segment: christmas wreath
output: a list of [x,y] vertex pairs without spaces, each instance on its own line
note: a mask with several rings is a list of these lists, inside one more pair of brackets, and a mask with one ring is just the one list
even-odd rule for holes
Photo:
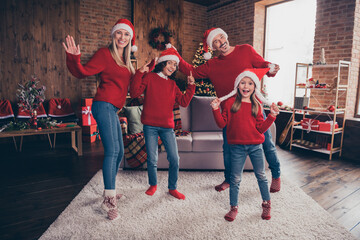
[[150,32],[149,37],[149,43],[152,48],[160,50],[165,50],[166,48],[166,44],[170,43],[170,38],[172,37],[172,33],[165,27],[157,27],[159,28],[155,28]]

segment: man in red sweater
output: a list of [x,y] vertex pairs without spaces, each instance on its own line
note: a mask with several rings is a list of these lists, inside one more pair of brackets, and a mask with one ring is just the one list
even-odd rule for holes
[[[213,84],[218,97],[221,98],[233,90],[236,77],[243,71],[248,68],[270,68],[270,69],[266,76],[273,77],[280,70],[279,66],[264,60],[253,48],[253,47],[247,44],[232,46],[230,46],[227,33],[220,28],[211,28],[204,33],[203,45],[205,53],[204,58],[210,60],[196,68],[193,66],[185,62],[182,58],[180,59],[179,70],[184,74],[189,75],[191,71],[195,79],[204,78],[208,78]],[[277,155],[275,145],[272,140],[271,132],[269,130],[265,132],[265,141],[263,144],[264,153],[272,173],[272,181],[270,189],[271,192],[276,192],[280,190],[280,164]],[[225,170],[225,181],[214,188],[218,191],[222,191],[229,187],[231,169],[229,147],[226,136],[226,127],[223,130],[223,137],[224,141],[223,148],[224,152],[223,154]],[[211,59],[208,52],[209,47],[220,53],[220,55]]]

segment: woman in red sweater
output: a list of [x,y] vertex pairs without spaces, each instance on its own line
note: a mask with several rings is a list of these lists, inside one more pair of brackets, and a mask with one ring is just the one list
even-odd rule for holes
[[[260,80],[270,68],[263,69],[247,69],[236,78],[235,83],[234,90],[229,94],[220,99],[216,98],[212,103],[213,112],[217,125],[221,128],[227,127],[226,131],[227,140],[230,147],[231,164],[230,183],[230,201],[231,209],[225,216],[226,221],[233,221],[236,217],[238,210],[238,196],[242,173],[247,155],[249,155],[251,160],[258,183],[263,201],[262,205],[263,211],[261,218],[268,220],[271,218],[270,211],[271,207],[270,194],[268,187],[268,182],[265,173],[265,169],[262,144],[265,139],[264,134],[275,120],[279,110],[274,103],[270,103],[260,94]],[[257,98],[271,106],[271,112],[268,117],[264,120],[262,108]],[[220,113],[219,107],[221,101],[225,101],[222,105],[222,113]]]
[[174,132],[173,107],[176,101],[180,106],[187,107],[193,97],[195,90],[195,81],[191,74],[188,78],[188,84],[185,95],[181,92],[174,81],[180,58],[178,52],[172,47],[161,53],[153,72],[147,73],[149,70],[148,64],[136,72],[130,86],[130,94],[133,99],[144,93],[144,102],[141,120],[144,125],[144,133],[147,155],[147,164],[148,178],[150,186],[146,193],[151,196],[157,191],[157,172],[158,150],[158,137],[159,135],[165,147],[169,164],[168,190],[171,195],[179,199],[185,199],[184,195],[176,190],[179,168],[179,158],[177,145]]
[[86,64],[82,65],[80,61],[80,46],[76,45],[72,36],[67,36],[66,43],[63,43],[67,56],[66,61],[69,71],[77,78],[82,78],[96,74],[100,74],[101,81],[96,93],[92,107],[92,113],[98,125],[100,134],[104,148],[103,174],[104,186],[104,199],[101,207],[106,211],[109,219],[113,220],[118,218],[117,200],[122,194],[116,195],[115,181],[119,166],[124,154],[123,138],[118,116],[116,112],[124,106],[131,78],[135,71],[130,60],[131,51],[136,51],[135,40],[135,32],[132,23],[126,19],[119,19],[113,27],[111,31],[112,42],[108,47],[99,49]]

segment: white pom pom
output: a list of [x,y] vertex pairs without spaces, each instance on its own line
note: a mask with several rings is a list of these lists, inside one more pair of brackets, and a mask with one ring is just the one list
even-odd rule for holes
[[173,44],[169,43],[165,45],[166,47],[166,49],[168,49],[172,47],[172,45]]
[[275,69],[275,64],[271,63],[269,64],[268,65],[269,69],[270,67],[269,73],[272,74],[274,73]]
[[209,60],[211,57],[211,53],[209,52],[207,52],[203,54],[203,56],[205,60]]
[[133,52],[136,52],[138,49],[136,45],[133,45],[131,48],[132,53]]

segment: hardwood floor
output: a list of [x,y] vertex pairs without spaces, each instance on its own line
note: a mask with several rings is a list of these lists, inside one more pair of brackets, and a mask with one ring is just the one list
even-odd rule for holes
[[[39,138],[24,143],[23,152],[19,153],[15,152],[12,142],[0,142],[1,161],[0,190],[0,239],[38,239],[42,234],[102,166],[103,150],[101,143],[84,144],[84,157],[79,157],[70,149],[70,144],[65,141],[58,140],[56,149],[51,151],[45,138]],[[283,176],[290,179],[324,208],[355,236],[360,239],[360,165],[336,159],[329,161],[324,156],[304,151],[294,151],[290,152],[279,148],[278,152],[282,167]]]

